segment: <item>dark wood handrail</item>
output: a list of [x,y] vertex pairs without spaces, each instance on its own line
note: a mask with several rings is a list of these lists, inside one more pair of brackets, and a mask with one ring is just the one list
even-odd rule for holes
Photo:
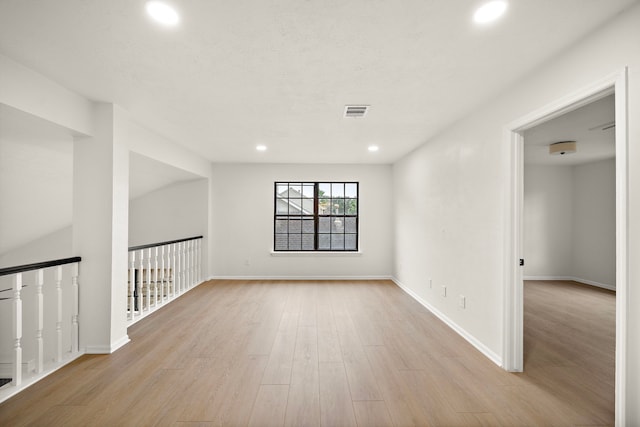
[[204,237],[202,236],[194,236],[196,237],[192,237],[162,242],[142,245],[130,247],[127,249],[130,251],[145,249],[153,247],[165,245],[187,241],[201,239]]
[[41,269],[55,266],[73,263],[81,261],[81,257],[70,257],[72,258],[67,258],[48,261],[36,263],[10,267],[2,268],[0,270],[0,276],[19,273],[29,271]]

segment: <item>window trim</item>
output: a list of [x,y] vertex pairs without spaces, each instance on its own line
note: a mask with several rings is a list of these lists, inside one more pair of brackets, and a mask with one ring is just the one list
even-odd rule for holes
[[[358,181],[274,181],[273,234],[272,255],[289,254],[360,254],[360,186]],[[276,249],[276,239],[277,235],[283,235],[290,236],[289,232],[285,233],[276,233],[276,225],[278,219],[287,219],[294,218],[313,218],[314,235],[314,249]],[[320,184],[355,184],[356,188],[356,198],[349,198],[343,195],[342,200],[356,200],[356,213],[348,215],[346,212],[341,215],[331,214],[320,214],[319,209],[320,193]],[[312,184],[314,188],[313,197],[314,210],[313,215],[306,215],[302,213],[300,215],[278,214],[278,199],[283,200],[278,195],[278,186],[283,184],[289,187],[293,184],[299,184],[303,187]],[[319,233],[320,218],[333,218],[331,217],[348,218],[355,218],[355,233],[332,233],[330,228],[329,233]],[[330,237],[332,234],[355,235],[355,249],[321,249],[319,235],[328,234]],[[312,233],[300,233],[302,235]],[[292,199],[288,196],[287,200]]]

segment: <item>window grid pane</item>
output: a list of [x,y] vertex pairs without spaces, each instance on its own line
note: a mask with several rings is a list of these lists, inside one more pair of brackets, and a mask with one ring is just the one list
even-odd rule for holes
[[274,251],[358,251],[358,182],[276,182],[274,200]]

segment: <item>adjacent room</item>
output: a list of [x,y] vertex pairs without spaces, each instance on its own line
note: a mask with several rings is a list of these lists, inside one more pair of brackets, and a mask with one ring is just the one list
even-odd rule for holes
[[589,408],[610,411],[614,407],[615,387],[615,317],[616,251],[615,94],[610,94],[524,132],[524,194],[523,209],[525,313],[524,321],[525,337],[524,344],[525,372],[544,381],[552,383],[557,390],[568,390],[578,386],[590,399]]

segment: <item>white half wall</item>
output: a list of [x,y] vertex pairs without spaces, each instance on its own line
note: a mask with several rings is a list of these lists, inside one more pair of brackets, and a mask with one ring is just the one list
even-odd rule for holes
[[[392,242],[391,167],[387,165],[334,165],[244,164],[213,164],[213,238],[216,243],[211,259],[214,277],[303,278],[391,277]],[[274,185],[275,181],[358,181],[360,185],[359,213],[360,253],[302,254],[272,254],[274,222]]]

